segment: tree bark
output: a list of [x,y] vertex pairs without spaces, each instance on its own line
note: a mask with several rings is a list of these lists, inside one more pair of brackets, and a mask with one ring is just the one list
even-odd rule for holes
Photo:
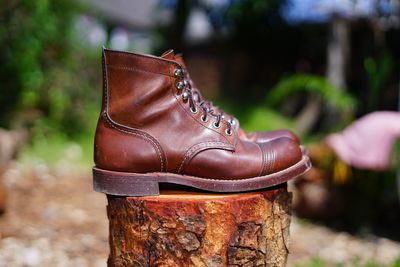
[[285,266],[287,260],[289,235],[291,194],[287,192],[286,186],[266,191],[252,192],[236,194],[217,194],[164,191],[160,196],[136,197],[124,197],[108,196],[108,216],[110,224],[110,253],[107,266],[207,266],[211,267],[222,266]]

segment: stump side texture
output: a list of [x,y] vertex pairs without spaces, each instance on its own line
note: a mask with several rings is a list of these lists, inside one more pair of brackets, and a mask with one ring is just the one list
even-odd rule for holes
[[219,194],[172,192],[162,192],[160,196],[136,197],[122,197],[108,196],[108,204],[107,211],[110,224],[110,253],[107,266],[207,266],[211,267],[228,266],[285,266],[288,252],[291,194],[287,192],[286,188],[278,188],[273,190],[235,194]]

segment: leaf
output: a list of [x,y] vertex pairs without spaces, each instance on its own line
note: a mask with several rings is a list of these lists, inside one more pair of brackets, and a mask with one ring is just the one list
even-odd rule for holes
[[266,101],[269,106],[275,107],[283,102],[287,98],[295,94],[302,93],[320,94],[325,104],[330,105],[342,112],[350,112],[354,110],[356,106],[356,100],[348,93],[343,90],[336,87],[329,82],[325,77],[307,74],[296,74],[289,77],[282,79],[277,85],[273,87],[271,91],[268,95]]

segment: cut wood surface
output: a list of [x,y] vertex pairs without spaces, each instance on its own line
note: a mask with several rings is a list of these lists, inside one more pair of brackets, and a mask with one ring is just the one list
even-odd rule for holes
[[107,209],[110,226],[110,251],[108,266],[259,266],[285,266],[288,252],[291,195],[284,186],[270,190],[235,194],[210,194],[201,192],[169,191],[162,191],[160,196],[132,197],[124,197],[108,196],[108,205]]

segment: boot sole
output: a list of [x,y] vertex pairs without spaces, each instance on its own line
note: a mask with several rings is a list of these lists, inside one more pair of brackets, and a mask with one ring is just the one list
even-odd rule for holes
[[155,173],[137,173],[121,172],[105,170],[95,167],[93,169],[93,186],[95,191],[105,193],[110,195],[127,196],[150,196],[159,195],[159,183],[166,183],[182,185],[213,192],[240,192],[249,191],[271,187],[288,181],[307,172],[311,167],[311,163],[308,156],[303,155],[302,160],[288,168],[275,173],[263,176],[250,178],[231,180],[223,180],[197,177],[193,176],[159,172]]

